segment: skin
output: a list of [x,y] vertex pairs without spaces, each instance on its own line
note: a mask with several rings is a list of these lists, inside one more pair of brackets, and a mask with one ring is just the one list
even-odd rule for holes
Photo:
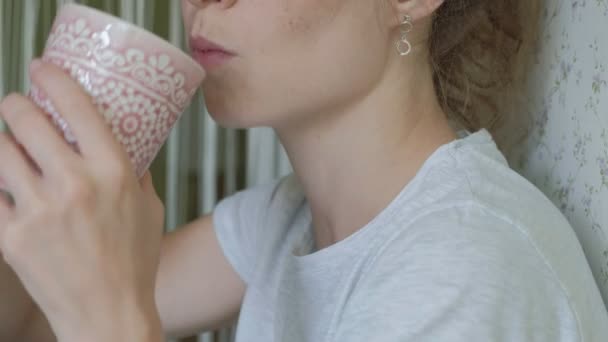
[[[319,248],[329,247],[349,236],[376,216],[414,176],[421,165],[438,147],[456,138],[435,97],[426,46],[432,15],[442,0],[264,0],[181,1],[188,35],[203,36],[236,53],[236,57],[220,67],[209,70],[203,88],[210,113],[219,124],[232,127],[270,126],[275,129],[286,149],[312,209],[315,239]],[[74,132],[83,152],[80,156],[69,149],[34,104],[24,96],[12,95],[0,102],[0,114],[14,133],[14,138],[0,133],[0,175],[15,198],[15,204],[0,199],[0,251],[32,299],[22,294],[24,318],[9,340],[62,341],[161,341],[161,330],[177,336],[222,325],[236,314],[245,287],[222,255],[208,215],[161,239],[162,218],[162,204],[154,192],[149,175],[139,182],[129,171],[128,160],[86,95],[67,75],[53,65],[43,64],[32,68],[32,81],[47,93]],[[415,49],[406,58],[398,55],[394,45],[399,36],[399,21],[406,12],[413,18],[414,29],[408,37]],[[206,274],[215,273],[213,283]],[[36,127],[36,135],[28,134]]]
[[[360,1],[326,0],[224,1],[214,2],[182,0],[182,6],[187,30],[192,37],[202,36],[236,53],[237,57],[221,67],[210,70],[203,86],[207,106],[214,119],[223,125],[237,127],[270,126],[274,128],[286,149],[311,206],[317,246],[325,247],[343,239],[368,222],[389,203],[400,190],[415,174],[425,159],[440,145],[455,139],[436,98],[432,82],[432,72],[427,60],[427,40],[431,23],[430,16],[443,1]],[[413,18],[414,29],[409,36],[415,50],[406,58],[399,56],[394,45],[399,36],[400,20],[405,12]]]

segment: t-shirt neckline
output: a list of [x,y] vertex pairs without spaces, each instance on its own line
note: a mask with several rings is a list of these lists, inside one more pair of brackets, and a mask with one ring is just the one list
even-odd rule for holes
[[[486,129],[483,128],[473,133],[464,130],[457,133],[460,137],[438,147],[426,160],[415,175],[402,189],[385,208],[366,224],[358,230],[346,238],[320,250],[314,250],[314,240],[312,232],[312,219],[310,209],[306,203],[305,229],[302,236],[297,245],[290,248],[289,257],[295,260],[295,262],[302,265],[322,263],[327,260],[334,260],[337,256],[350,257],[351,253],[356,253],[360,250],[359,246],[362,242],[368,244],[374,237],[374,231],[392,219],[395,214],[399,212],[403,203],[413,194],[434,165],[443,160],[443,156],[452,150],[468,144],[476,145],[486,143],[494,143],[492,136]],[[300,255],[293,254],[296,249],[307,253]]]

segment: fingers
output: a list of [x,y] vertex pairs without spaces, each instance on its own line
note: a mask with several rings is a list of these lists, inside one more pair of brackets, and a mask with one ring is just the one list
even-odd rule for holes
[[152,176],[150,171],[146,171],[146,173],[144,174],[140,180],[140,184],[143,192],[146,194],[152,195],[154,197],[158,197],[158,195],[154,186]]
[[152,185],[152,177],[150,172],[149,170],[144,173],[140,180],[140,184],[142,188],[145,192],[149,192],[151,187],[153,191],[154,189]]
[[139,182],[142,190],[146,198],[154,200],[160,200],[157,193],[153,183],[152,177],[150,171],[146,171],[146,172],[142,177]]
[[64,169],[66,164],[73,163],[74,159],[80,158],[68,145],[44,113],[29,99],[21,95],[12,94],[5,98],[0,104],[0,114],[9,127],[15,138],[25,149],[28,155],[32,157],[36,165],[40,167],[44,174],[60,174]]
[[13,196],[17,203],[26,202],[35,197],[35,190],[39,183],[40,179],[35,170],[20,150],[16,142],[5,133],[0,132],[0,176],[6,184],[6,188]]
[[[159,215],[164,216],[164,210],[165,210],[163,202],[158,195],[155,189],[150,171],[146,171],[146,173],[141,177],[140,184],[145,197],[152,202],[149,202],[152,207],[154,212]],[[161,222],[165,218],[160,218]]]
[[103,160],[108,157],[122,156],[123,160],[128,158],[119,143],[114,137],[103,116],[99,114],[89,95],[83,90],[81,86],[60,68],[52,64],[37,60],[32,62],[30,72],[33,83],[47,95],[58,112],[67,122],[78,143],[82,155],[89,158],[99,158]]
[[0,191],[0,241],[2,241],[5,231],[9,221],[13,214],[12,204],[9,198],[9,195],[1,190]]

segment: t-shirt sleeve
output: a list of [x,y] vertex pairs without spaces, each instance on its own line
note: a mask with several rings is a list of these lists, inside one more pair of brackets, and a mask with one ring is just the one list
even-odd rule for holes
[[248,285],[258,257],[258,251],[260,226],[266,218],[274,195],[281,181],[280,179],[243,190],[221,200],[215,208],[213,214],[214,227],[220,246],[229,262],[244,282]]
[[363,342],[372,341],[518,341],[556,342],[561,341],[580,341],[576,317],[571,308],[566,294],[543,259],[522,233],[513,225],[498,219],[483,217],[473,218],[468,214],[447,212],[423,218],[394,239],[380,251],[367,272],[363,273],[337,325],[335,341]]

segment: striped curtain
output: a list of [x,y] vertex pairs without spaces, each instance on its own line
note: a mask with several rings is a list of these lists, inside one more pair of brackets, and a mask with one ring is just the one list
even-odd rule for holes
[[[166,227],[168,231],[176,229],[204,214],[211,212],[218,200],[243,188],[276,178],[291,172],[288,160],[272,129],[258,128],[247,130],[224,129],[217,126],[208,116],[200,93],[180,119],[151,168],[155,184],[166,205]],[[98,8],[121,17],[158,34],[180,47],[184,47],[185,37],[181,16],[180,1],[134,0],[0,0],[0,32],[1,42],[0,65],[2,72],[0,83],[0,95],[4,96],[9,92],[26,92],[29,87],[27,68],[30,60],[41,53],[56,10],[65,3],[75,2]],[[183,341],[227,342],[233,340],[234,328],[218,332],[209,332]],[[0,121],[0,130],[5,128]]]

